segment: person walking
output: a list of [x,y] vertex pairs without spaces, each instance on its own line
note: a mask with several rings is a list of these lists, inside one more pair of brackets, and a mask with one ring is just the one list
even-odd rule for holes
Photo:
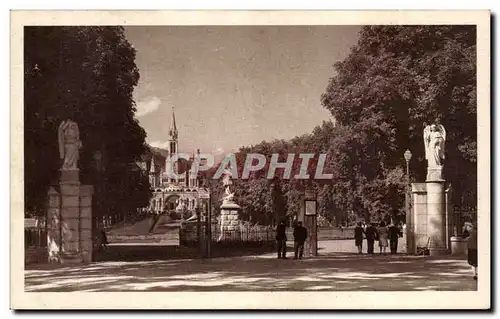
[[373,223],[367,227],[365,231],[365,235],[367,240],[367,253],[369,254],[373,254],[374,252],[374,242],[376,239],[378,235],[377,232],[377,230],[373,224]]
[[355,227],[354,232],[355,245],[358,249],[358,254],[362,254],[362,247],[363,239],[363,235],[365,232],[365,231],[362,226],[362,222],[358,222],[357,226]]
[[388,233],[389,233],[390,249],[392,255],[397,253],[398,244],[398,238],[403,236],[399,227],[393,224],[390,225]]
[[302,259],[304,250],[304,244],[306,239],[308,235],[307,230],[306,228],[302,226],[302,222],[300,220],[295,227],[294,230],[293,234],[294,238],[294,259],[298,259],[296,258]]
[[476,280],[478,275],[477,270],[478,263],[477,248],[477,227],[473,224],[469,222],[465,224],[465,229],[466,229],[468,233],[467,248],[467,256],[469,265],[473,268],[473,279]]
[[104,228],[101,228],[100,234],[101,238],[101,244],[103,248],[107,248],[108,244],[109,244],[108,241],[106,233]]
[[276,232],[277,249],[278,259],[287,259],[286,256],[286,239],[287,241],[286,234],[286,225],[284,221],[281,221],[277,227]]
[[382,221],[377,229],[378,236],[379,240],[380,254],[384,254],[386,253],[386,249],[388,246],[388,229],[384,221]]

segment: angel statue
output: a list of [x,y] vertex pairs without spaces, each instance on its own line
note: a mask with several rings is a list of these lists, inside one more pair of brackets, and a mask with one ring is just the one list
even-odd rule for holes
[[77,170],[77,164],[79,157],[79,150],[82,146],[82,143],[79,137],[79,129],[77,123],[69,119],[68,119],[60,124],[58,131],[58,138],[60,158],[63,160],[62,166],[62,170]]
[[428,168],[439,168],[443,166],[443,161],[445,157],[444,152],[444,147],[446,139],[446,132],[443,125],[439,124],[433,124],[429,125],[424,128],[424,137],[425,155],[428,162]]
[[225,194],[227,194],[223,197],[223,201],[225,202],[229,202],[232,201],[234,197],[234,193],[231,191],[230,186],[232,185],[232,181],[231,179],[232,175],[230,171],[231,170],[225,169],[224,171],[223,184],[225,187]]

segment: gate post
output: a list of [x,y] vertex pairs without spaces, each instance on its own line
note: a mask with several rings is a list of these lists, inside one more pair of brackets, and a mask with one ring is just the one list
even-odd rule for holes
[[303,210],[304,221],[304,225],[308,231],[308,236],[305,243],[305,256],[318,256],[317,226],[317,207],[316,194],[312,188],[305,189],[305,193],[302,210]]

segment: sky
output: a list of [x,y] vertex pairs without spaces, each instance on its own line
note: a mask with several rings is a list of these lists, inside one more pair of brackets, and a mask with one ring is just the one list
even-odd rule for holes
[[264,140],[287,139],[310,132],[324,120],[332,119],[330,113],[321,106],[321,94],[325,92],[330,77],[334,75],[333,64],[346,57],[350,49],[357,41],[360,27],[356,26],[139,26],[125,27],[127,39],[137,51],[136,61],[140,74],[139,83],[134,92],[138,110],[136,115],[141,125],[147,131],[147,142],[153,146],[166,148],[173,106],[175,108],[176,122],[179,133],[179,151],[190,152],[198,148],[203,153],[226,153],[234,151],[243,146],[255,145]]

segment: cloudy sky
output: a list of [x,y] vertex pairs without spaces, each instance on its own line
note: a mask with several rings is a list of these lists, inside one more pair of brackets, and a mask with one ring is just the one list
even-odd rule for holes
[[140,71],[140,81],[134,92],[134,97],[138,107],[137,117],[148,134],[147,141],[154,146],[166,147],[171,111],[174,106],[179,134],[179,150],[184,152],[199,148],[204,152],[231,152],[241,147],[276,138],[285,139],[309,132],[323,120],[331,118],[330,114],[321,106],[320,97],[333,73],[333,63],[345,58],[351,46],[356,43],[360,26],[259,26],[167,27],[161,26],[137,27],[126,27],[127,38],[137,51],[136,63]]

